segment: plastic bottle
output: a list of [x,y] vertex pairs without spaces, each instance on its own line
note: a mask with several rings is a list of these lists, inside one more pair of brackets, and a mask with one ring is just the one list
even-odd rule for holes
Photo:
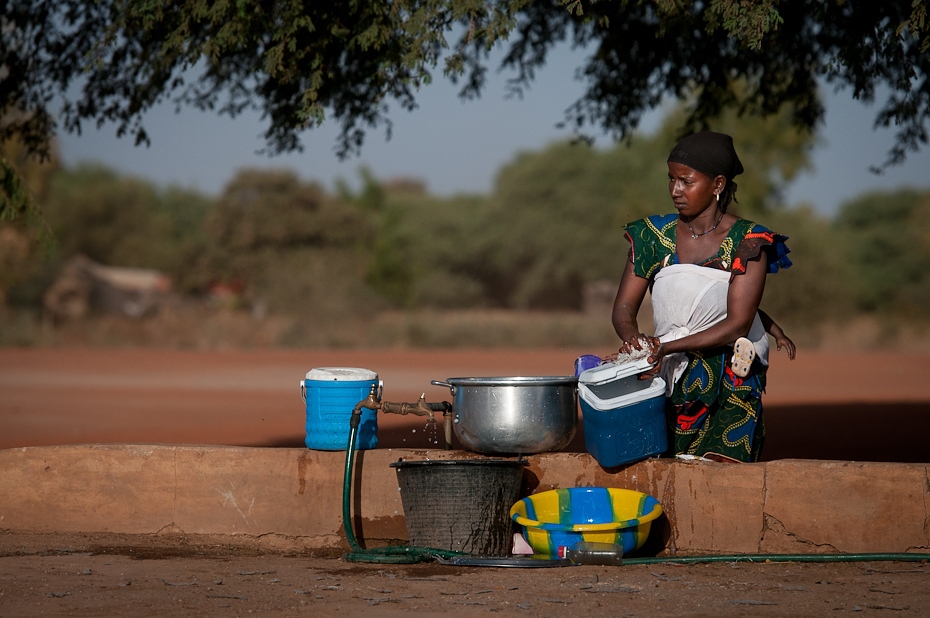
[[562,546],[558,548],[558,556],[563,559],[567,559],[575,564],[594,565],[621,565],[623,549],[621,545],[609,543],[587,542],[579,542],[570,547]]

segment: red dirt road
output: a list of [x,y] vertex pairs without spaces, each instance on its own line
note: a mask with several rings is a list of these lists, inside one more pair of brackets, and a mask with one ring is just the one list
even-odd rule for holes
[[[0,448],[106,442],[277,446],[299,447],[303,444],[305,413],[298,383],[311,367],[363,367],[376,371],[384,383],[385,401],[415,401],[424,391],[428,401],[450,400],[449,389],[430,385],[431,380],[467,376],[570,375],[574,359],[585,350],[338,350],[182,351],[175,350],[66,348],[62,349],[0,349]],[[927,367],[930,355],[883,352],[841,354],[802,350],[794,362],[779,352],[772,356],[766,404],[767,438],[764,459],[791,457],[869,461],[927,462],[930,456],[924,437],[930,433],[930,384]],[[378,444],[385,447],[427,447],[422,418],[380,415]],[[581,430],[567,450],[585,450]]]

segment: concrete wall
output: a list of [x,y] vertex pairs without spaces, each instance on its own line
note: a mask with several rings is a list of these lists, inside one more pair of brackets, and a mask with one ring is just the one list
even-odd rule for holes
[[[292,537],[304,546],[324,548],[345,547],[341,513],[345,452],[204,446],[130,445],[83,445],[0,449],[0,529],[23,531],[219,534],[245,538],[277,535]],[[930,551],[930,464],[892,464],[794,460],[738,465],[654,459],[616,470],[604,470],[587,454],[553,453],[529,457],[524,478],[526,493],[573,486],[616,486],[647,492],[661,501],[666,513],[650,542],[654,550],[666,553],[778,553]],[[357,537],[370,544],[407,537],[401,497],[391,462],[399,460],[479,458],[461,451],[424,451],[377,449],[358,452],[353,510]]]

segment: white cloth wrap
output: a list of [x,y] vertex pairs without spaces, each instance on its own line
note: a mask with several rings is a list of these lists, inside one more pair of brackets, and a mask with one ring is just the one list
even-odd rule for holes
[[[730,275],[727,271],[690,264],[675,264],[662,268],[656,275],[652,291],[655,335],[662,342],[672,341],[707,329],[721,321],[727,316],[727,299]],[[685,353],[675,353],[667,356],[661,373],[667,384],[667,396],[671,395],[674,385],[681,377],[688,363]],[[768,340],[760,318],[757,312],[747,337],[753,344],[758,359],[764,365],[768,365]]]

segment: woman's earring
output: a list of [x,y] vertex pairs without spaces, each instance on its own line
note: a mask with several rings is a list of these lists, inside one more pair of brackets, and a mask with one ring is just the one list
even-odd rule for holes
[[720,194],[718,193],[715,194],[715,195],[717,203],[719,203],[720,198]]

